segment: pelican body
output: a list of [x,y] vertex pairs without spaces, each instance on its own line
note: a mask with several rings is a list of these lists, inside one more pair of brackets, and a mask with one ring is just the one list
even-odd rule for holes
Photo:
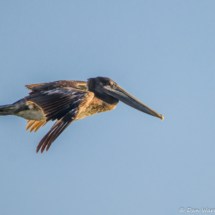
[[105,112],[114,109],[120,101],[138,110],[150,115],[163,119],[163,116],[142,103],[132,96],[111,79],[103,77],[98,77],[96,78],[89,78],[87,82],[81,81],[59,81],[46,83],[27,85],[26,86],[31,92],[24,98],[10,105],[0,106],[0,115],[15,115],[27,119],[28,124],[26,130],[30,128],[30,132],[34,130],[35,133],[40,127],[45,125],[49,121],[56,121],[49,131],[40,142],[37,147],[37,153],[40,149],[42,154],[45,148],[47,151],[52,143],[72,122],[101,112]]

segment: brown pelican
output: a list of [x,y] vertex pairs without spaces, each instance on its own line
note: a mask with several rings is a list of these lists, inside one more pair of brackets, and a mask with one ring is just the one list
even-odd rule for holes
[[28,124],[26,130],[30,128],[30,132],[34,130],[35,133],[40,127],[45,125],[49,121],[56,121],[49,131],[40,142],[37,147],[37,153],[40,149],[42,153],[46,147],[46,152],[52,143],[73,121],[102,112],[113,110],[120,101],[138,110],[150,115],[164,119],[164,117],[139,101],[123,89],[116,83],[109,78],[101,77],[89,78],[87,82],[79,81],[59,81],[39,84],[25,85],[31,91],[28,96],[10,105],[0,106],[0,115],[13,115],[21,117],[28,120]]

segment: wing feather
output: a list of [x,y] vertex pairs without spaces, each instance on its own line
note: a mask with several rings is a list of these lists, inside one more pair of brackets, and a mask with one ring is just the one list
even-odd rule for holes
[[46,151],[48,151],[49,148],[52,143],[67,127],[71,124],[74,119],[76,115],[78,110],[73,110],[68,113],[60,120],[59,120],[54,124],[50,130],[43,138],[40,142],[37,147],[37,153],[41,148],[41,153],[43,152],[46,147]]
[[36,92],[45,91],[53,89],[67,87],[71,87],[81,89],[86,91],[87,89],[87,83],[83,81],[68,81],[62,80],[60,81],[50,82],[46,83],[42,83],[36,84],[26,85],[26,88],[32,91]]
[[46,121],[53,120],[59,120],[71,110],[74,109],[80,105],[80,104],[85,98],[88,93],[88,91],[77,90],[75,89],[59,88],[61,89],[56,89],[45,91],[38,92],[34,92],[30,93],[30,95],[26,97],[26,100],[29,101],[33,102],[41,108],[46,118]]
[[[43,138],[40,142],[37,147],[37,153],[40,149],[42,154],[44,149],[48,150],[52,143],[75,119],[82,111],[82,110],[86,108],[94,96],[94,93],[91,92],[70,87],[62,87],[60,88],[50,89],[46,90],[38,91],[38,88],[31,88],[34,90],[25,98],[29,103],[29,101],[35,103],[39,107],[40,107],[44,114],[46,118],[46,123],[51,120],[57,120],[50,130]],[[35,122],[29,122],[30,125],[27,126],[29,129],[32,125],[31,131],[35,129],[35,131],[45,122],[41,123],[34,124]],[[46,87],[42,89],[47,89]]]

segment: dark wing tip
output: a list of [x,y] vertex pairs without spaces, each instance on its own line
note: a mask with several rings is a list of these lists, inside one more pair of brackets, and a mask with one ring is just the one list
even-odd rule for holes
[[71,124],[75,117],[78,111],[77,108],[70,111],[70,112],[65,115],[62,119],[57,121],[52,127],[49,132],[45,135],[38,145],[36,151],[38,153],[40,149],[41,153],[45,150],[45,148],[47,152],[51,145],[60,134]]

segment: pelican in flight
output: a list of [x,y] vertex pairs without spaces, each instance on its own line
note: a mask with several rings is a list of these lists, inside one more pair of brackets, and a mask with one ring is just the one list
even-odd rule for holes
[[47,151],[53,142],[73,121],[102,112],[113,110],[120,101],[136,109],[145,113],[159,118],[163,120],[164,118],[162,115],[156,112],[135,98],[123,89],[116,83],[109,78],[101,77],[94,78],[89,78],[87,82],[81,81],[59,81],[46,83],[27,85],[25,86],[31,91],[29,95],[18,101],[12,104],[0,106],[0,115],[15,115],[27,119],[28,124],[26,130],[30,128],[30,132],[34,130],[35,133],[40,127],[45,125],[48,121],[56,121],[47,134],[43,138],[38,145],[36,151],[37,153],[40,149],[42,154],[45,148]]

